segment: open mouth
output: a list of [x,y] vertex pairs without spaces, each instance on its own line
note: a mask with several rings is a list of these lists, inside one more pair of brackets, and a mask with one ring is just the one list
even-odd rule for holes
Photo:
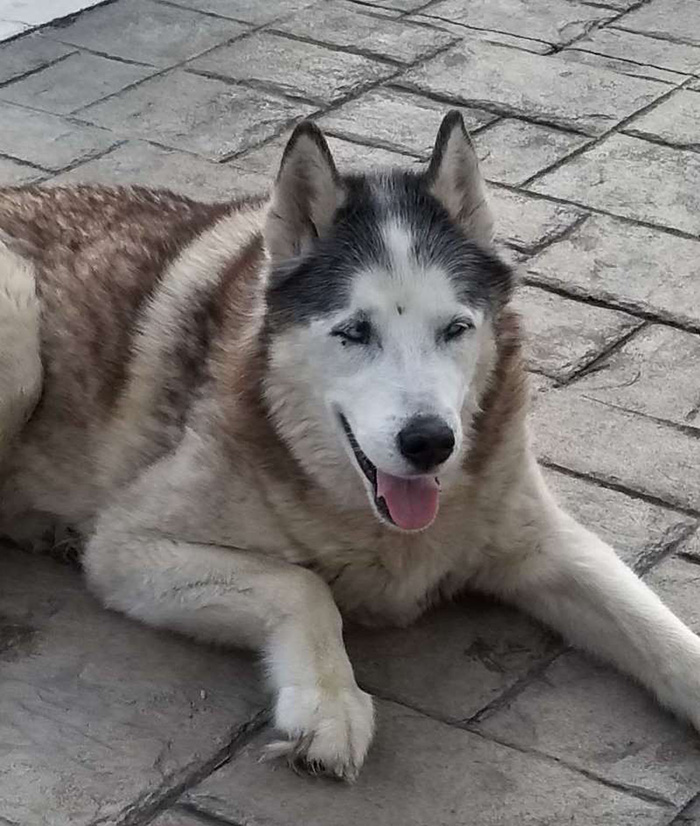
[[438,512],[440,486],[437,478],[426,476],[400,477],[389,474],[377,468],[361,449],[345,416],[339,412],[339,418],[360,470],[369,482],[375,508],[381,517],[390,524],[406,531],[415,531],[427,528],[434,520]]

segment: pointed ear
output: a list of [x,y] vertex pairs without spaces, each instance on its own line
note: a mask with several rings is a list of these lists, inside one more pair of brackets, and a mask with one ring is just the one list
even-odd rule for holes
[[440,127],[426,177],[430,192],[441,202],[455,221],[460,224],[468,237],[482,244],[491,245],[493,240],[493,218],[488,205],[485,185],[479,169],[478,159],[461,114],[453,109],[445,117]]
[[344,194],[335,165],[323,134],[316,125],[305,120],[296,127],[285,149],[271,200],[264,233],[266,245],[274,263],[299,255],[312,243],[313,239],[323,235],[331,225],[335,212],[342,203]]

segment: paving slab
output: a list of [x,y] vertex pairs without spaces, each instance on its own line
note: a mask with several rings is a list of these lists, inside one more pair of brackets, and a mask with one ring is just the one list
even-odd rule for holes
[[16,21],[0,19],[0,41],[16,37],[22,33],[28,31],[29,27],[25,24]]
[[700,5],[694,0],[652,0],[652,2],[645,4],[626,15],[616,23],[615,27],[644,33],[674,42],[689,43],[700,46]]
[[[610,27],[605,27],[594,31],[564,51],[565,54],[571,48],[613,58],[617,58],[638,64],[641,68],[645,66],[668,70],[686,75],[693,75],[700,72],[700,47],[679,43],[673,43],[630,31],[624,31]],[[631,19],[633,15],[627,15],[622,21]]]
[[422,13],[411,14],[407,19],[449,32],[461,39],[494,43],[537,54],[549,54],[555,49],[552,45],[543,41],[519,36],[505,32],[471,28],[462,23],[452,22],[442,18],[432,17]]
[[497,236],[500,241],[522,252],[529,253],[559,237],[583,219],[586,213],[576,207],[526,195],[503,188],[491,186],[488,192],[489,201],[495,218]]
[[[370,91],[317,119],[318,125],[327,133],[412,154],[427,160],[431,155],[440,124],[451,107],[422,96],[410,94],[393,89],[379,88]],[[456,106],[461,112],[468,130],[475,131],[494,121],[498,116],[483,110]]]
[[96,5],[103,0],[3,0],[0,4],[0,16],[9,20],[19,21],[27,26],[39,26],[47,23],[76,13]]
[[552,44],[561,45],[581,36],[595,23],[611,19],[616,14],[608,9],[581,4],[568,0],[445,0],[429,7],[425,13],[429,16],[434,16],[481,29],[494,30],[545,41]]
[[264,92],[241,87],[177,70],[146,81],[119,95],[81,111],[81,118],[112,130],[119,136],[148,139],[163,145],[192,152],[214,160],[219,160],[231,154],[240,153],[314,111],[312,106],[270,95]]
[[691,728],[660,707],[648,692],[614,670],[578,653],[567,653],[560,657],[514,699],[478,725],[479,731],[522,749],[534,749],[611,781],[658,795],[678,806],[684,805],[700,788],[700,739]]
[[606,350],[641,326],[643,321],[625,313],[566,298],[536,287],[521,286],[516,292],[513,306],[522,315],[525,335],[525,353],[529,368],[560,381],[567,381],[575,373],[583,369]]
[[186,795],[186,800],[198,809],[233,823],[258,823],[273,826],[380,823],[384,826],[447,826],[451,824],[489,826],[587,826],[615,824],[619,826],[659,826],[668,822],[668,808],[602,785],[554,763],[528,755],[421,716],[399,706],[381,702],[379,706],[377,738],[359,780],[352,787],[300,777],[285,768],[258,762],[258,753],[265,738],[246,747],[236,759]]
[[68,56],[76,51],[72,48],[37,34],[32,34],[0,45],[0,85]]
[[278,24],[273,25],[273,30],[287,33],[323,44],[333,45],[407,64],[430,55],[456,40],[454,36],[441,30],[429,28],[409,22],[378,17],[364,12],[361,6],[339,0],[332,0],[324,4],[313,6]]
[[530,178],[553,164],[558,162],[577,149],[585,145],[589,139],[580,135],[520,120],[508,118],[498,122],[476,135],[474,141],[480,161],[482,173],[487,180],[514,186],[522,185]]
[[205,820],[182,809],[170,809],[154,819],[150,822],[151,826],[211,826],[211,820]]
[[555,55],[539,55],[484,41],[466,40],[403,75],[397,83],[413,90],[443,95],[467,105],[487,107],[501,112],[555,125],[592,135],[602,134],[625,118],[654,101],[668,90],[666,86],[653,81],[630,77],[601,68],[582,66],[573,71],[570,64]]
[[679,547],[678,551],[679,555],[689,559],[696,563],[700,562],[700,531],[696,531],[688,540]]
[[538,254],[528,262],[528,278],[537,283],[542,283],[583,296],[590,296],[636,312],[647,313],[700,329],[700,281],[697,277],[697,264],[700,254],[700,242],[682,238],[660,230],[636,225],[604,216],[595,215],[588,218],[564,238]]
[[697,92],[681,90],[638,119],[633,120],[624,131],[628,134],[644,137],[651,137],[682,148],[691,149],[700,149],[700,96]]
[[241,23],[205,15],[179,7],[157,3],[152,0],[121,0],[115,3],[110,3],[82,15],[73,24],[52,31],[52,36],[62,42],[90,49],[107,55],[163,68],[177,64],[245,33],[250,28]]
[[677,86],[687,80],[687,75],[645,64],[619,58],[612,57],[578,49],[578,40],[573,45],[559,53],[562,60],[576,64],[584,64],[596,67],[601,67],[627,75],[651,80],[673,86]]
[[0,89],[0,99],[57,114],[69,114],[138,82],[153,74],[155,69],[114,60],[87,53],[74,53],[56,64],[43,69]]
[[694,518],[618,491],[603,487],[590,480],[545,468],[543,472],[548,486],[564,509],[615,549],[623,560],[636,570],[643,571],[658,560],[672,544],[680,541],[697,522]]
[[35,168],[17,162],[9,159],[0,157],[0,186],[17,186],[35,182],[46,176],[46,174]]
[[649,496],[678,507],[700,510],[700,475],[696,472],[700,462],[700,440],[672,426],[580,396],[574,386],[551,389],[540,398],[531,418],[536,454],[546,463],[561,467]]
[[110,132],[87,125],[77,124],[51,114],[38,112],[7,103],[0,103],[0,151],[16,159],[57,171],[76,162],[87,159],[106,150],[119,140]]
[[[653,325],[636,335],[599,365],[598,369],[577,382],[579,392],[593,399],[646,415],[673,422],[679,425],[697,427],[700,434],[700,336],[660,325]],[[669,377],[673,380],[673,392],[669,392]]]
[[176,5],[223,17],[241,21],[258,26],[268,24],[274,20],[288,16],[318,2],[318,0],[274,0],[274,2],[261,2],[261,0],[171,0]]
[[269,189],[274,180],[275,170],[266,175],[249,172],[228,164],[219,164],[188,154],[155,146],[141,141],[129,141],[106,155],[77,167],[50,180],[48,185],[65,185],[77,183],[99,183],[124,186],[137,185],[170,189],[197,200],[208,201],[224,201],[243,196],[261,193]]
[[216,49],[189,64],[190,69],[236,80],[263,84],[285,94],[305,98],[327,104],[337,101],[369,84],[382,80],[396,73],[396,67],[358,55],[329,49],[318,45],[263,32],[247,38],[238,43]]
[[242,725],[249,721],[264,703],[252,657],[212,650],[169,634],[155,632],[103,609],[88,595],[77,572],[66,565],[4,548],[0,549],[0,658],[3,676],[0,697],[0,732],[4,769],[0,771],[0,822],[50,826],[78,826],[96,823],[115,824],[137,802],[144,802],[150,795],[163,793],[214,758]]
[[426,5],[426,0],[367,0],[367,4],[375,8],[387,8],[396,10],[405,13],[412,12]]

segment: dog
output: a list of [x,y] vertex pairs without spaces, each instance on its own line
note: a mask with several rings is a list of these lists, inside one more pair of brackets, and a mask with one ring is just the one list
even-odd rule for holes
[[0,531],[10,537],[53,523],[71,525],[85,538],[83,562],[87,582],[105,605],[151,625],[197,638],[261,651],[274,697],[274,722],[281,735],[268,752],[315,771],[352,781],[365,759],[374,731],[373,701],[357,684],[343,643],[341,615],[366,623],[408,625],[431,606],[469,588],[509,601],[641,681],[668,707],[700,727],[700,641],[604,543],[562,511],[546,488],[530,447],[526,419],[528,400],[518,319],[509,306],[514,273],[497,255],[486,192],[473,147],[459,112],[450,112],[442,122],[427,169],[341,176],[320,130],[310,121],[297,126],[286,147],[271,196],[208,206],[168,192],[135,187],[13,188],[0,192]]

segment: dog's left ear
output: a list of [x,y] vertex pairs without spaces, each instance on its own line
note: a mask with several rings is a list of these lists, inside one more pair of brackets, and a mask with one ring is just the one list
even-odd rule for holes
[[479,169],[478,159],[461,114],[456,110],[452,110],[445,117],[440,127],[426,176],[430,192],[442,203],[454,220],[460,224],[467,235],[475,241],[488,246],[492,244],[494,231],[494,221],[488,204],[485,185]]
[[322,236],[331,224],[336,211],[343,201],[343,189],[331,154],[323,134],[316,125],[306,120],[296,127],[285,149],[272,197],[264,233],[266,245],[274,264],[303,253],[316,237]]

